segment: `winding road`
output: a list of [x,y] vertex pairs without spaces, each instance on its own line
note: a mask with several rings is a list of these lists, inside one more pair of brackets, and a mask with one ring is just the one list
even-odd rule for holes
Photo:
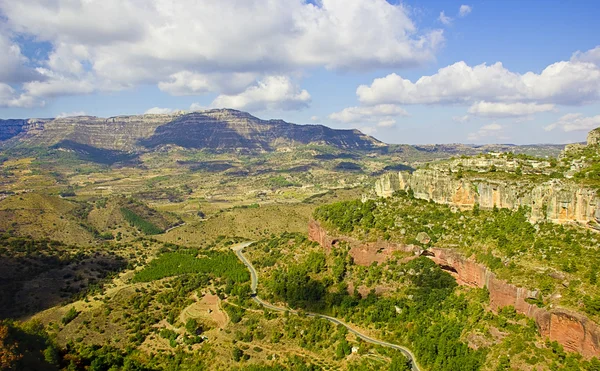
[[[416,361],[415,355],[406,347],[378,340],[363,334],[351,327],[337,318],[317,313],[306,312],[307,317],[323,318],[335,324],[346,327],[348,331],[354,334],[358,337],[366,342],[398,350],[402,352],[410,361],[412,370],[415,371],[421,371]],[[231,246],[231,249],[235,252],[237,256],[248,269],[251,275],[251,285],[252,299],[258,304],[270,310],[281,312],[289,311],[291,313],[297,314],[297,311],[275,306],[262,300],[257,294],[258,278],[257,273],[250,261],[246,259],[242,252],[244,248],[249,246],[254,242],[245,242]]]

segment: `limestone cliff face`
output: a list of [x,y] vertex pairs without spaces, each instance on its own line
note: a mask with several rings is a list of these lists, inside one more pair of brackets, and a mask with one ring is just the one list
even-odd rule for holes
[[102,149],[126,152],[143,152],[162,145],[175,145],[187,148],[229,149],[256,149],[267,150],[280,146],[314,143],[327,144],[350,149],[370,149],[384,145],[380,142],[356,130],[336,130],[320,125],[297,125],[278,120],[261,120],[247,113],[229,109],[218,109],[199,112],[166,114],[151,114],[105,118],[86,116],[46,119],[14,120],[0,122],[0,145],[33,146],[52,146],[62,142],[75,143]]
[[600,144],[600,128],[596,128],[588,133],[587,140],[587,145],[596,145]]
[[141,115],[137,116],[124,116],[109,118],[108,119],[89,116],[68,117],[49,120],[42,120],[32,119],[28,120],[29,126],[20,136],[13,138],[18,140],[17,144],[29,146],[51,146],[63,141],[68,141],[104,149],[122,151],[133,151],[143,148],[137,141],[153,134],[157,127],[173,120],[176,115]]
[[330,250],[339,241],[345,241],[351,246],[350,253],[356,264],[368,266],[374,261],[381,262],[391,257],[394,251],[414,252],[415,256],[426,256],[454,276],[459,284],[480,288],[487,287],[489,293],[491,310],[496,311],[503,307],[511,305],[517,312],[525,315],[535,320],[541,335],[559,343],[568,351],[580,353],[587,358],[600,356],[600,326],[584,315],[561,308],[549,310],[528,303],[526,299],[539,297],[539,292],[518,287],[498,278],[486,267],[470,259],[451,249],[432,248],[425,251],[416,246],[382,242],[365,243],[349,237],[343,236],[331,235],[317,222],[313,220],[309,223],[309,239],[319,243],[323,248]]
[[402,172],[398,174],[386,174],[376,181],[375,190],[378,197],[388,197],[396,190],[412,190],[416,198],[427,200],[432,200],[437,203],[453,205],[463,208],[470,208],[477,203],[483,208],[492,208],[496,206],[500,208],[516,209],[520,206],[526,206],[531,208],[531,220],[535,221],[544,219],[559,223],[573,221],[585,223],[600,220],[600,200],[595,190],[583,188],[571,182],[559,180],[554,180],[535,186],[525,183],[496,181],[485,179],[459,179],[449,171],[424,169],[420,169],[412,173]]

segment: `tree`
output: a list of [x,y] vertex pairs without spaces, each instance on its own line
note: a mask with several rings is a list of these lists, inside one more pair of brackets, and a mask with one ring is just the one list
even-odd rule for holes
[[57,365],[58,364],[60,360],[60,356],[58,351],[54,346],[50,345],[45,349],[43,354],[44,356],[44,360],[48,363],[53,365]]
[[196,319],[190,318],[186,323],[186,329],[188,332],[189,333],[193,335],[197,335],[198,325],[198,321],[197,323]]
[[62,321],[63,325],[65,325],[69,323],[76,318],[79,314],[79,312],[73,307],[71,307],[69,311],[64,315],[61,321]]
[[232,352],[233,360],[237,362],[238,362],[243,358],[244,354],[244,353],[240,348],[236,347],[234,347]]
[[406,357],[402,356],[393,356],[390,364],[389,371],[409,371],[411,370],[411,366],[410,362]]
[[23,355],[19,353],[16,345],[12,343],[9,339],[9,327],[4,325],[0,325],[0,369],[12,369],[15,363],[21,359]]

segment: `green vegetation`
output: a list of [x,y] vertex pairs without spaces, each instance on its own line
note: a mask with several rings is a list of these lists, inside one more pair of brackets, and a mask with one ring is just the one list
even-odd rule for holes
[[134,212],[127,208],[124,207],[120,209],[123,216],[131,225],[137,228],[145,234],[148,235],[153,235],[163,233],[164,231],[150,222],[144,219]]
[[[544,305],[549,305],[551,296],[559,293],[559,304],[579,310],[581,297],[597,292],[597,267],[600,263],[600,252],[597,248],[600,238],[597,234],[581,227],[562,225],[544,222],[533,225],[527,221],[528,210],[524,208],[514,211],[505,209],[481,210],[477,207],[469,211],[453,211],[450,207],[415,199],[405,192],[397,192],[395,197],[362,203],[358,200],[337,203],[317,208],[313,216],[328,226],[361,239],[384,239],[409,244],[453,248],[462,251],[465,256],[473,256],[490,268],[500,277],[523,287],[540,290],[544,298]],[[432,240],[424,245],[416,238],[421,231],[426,233]],[[596,312],[584,304],[584,310],[591,314]],[[571,281],[567,288],[562,282]]]
[[[420,364],[426,369],[438,370],[521,369],[525,365],[539,365],[542,369],[559,370],[593,370],[600,362],[596,359],[586,362],[577,355],[565,352],[557,343],[548,342],[543,346],[535,323],[510,307],[504,308],[497,314],[487,311],[489,300],[487,290],[457,286],[455,279],[428,258],[422,257],[402,262],[395,258],[381,265],[356,266],[348,253],[348,247],[341,241],[335,245],[322,263],[320,248],[297,235],[288,234],[263,240],[250,247],[248,253],[254,262],[261,262],[280,255],[282,249],[287,250],[287,256],[294,259],[276,258],[276,263],[258,265],[263,286],[259,291],[262,297],[273,302],[285,301],[292,307],[321,312],[343,319],[359,328],[371,330],[375,337],[397,344],[405,344],[415,353]],[[327,343],[327,334],[334,329],[314,318],[312,325],[302,327],[302,335],[297,335],[298,327],[289,316],[290,326],[285,327],[284,336],[302,336],[308,349],[327,347],[334,350],[336,359],[345,359],[349,351],[348,340],[343,335],[334,337],[333,343]],[[366,294],[360,294],[355,288],[362,283],[372,289]],[[360,363],[360,369],[381,369],[385,366]],[[403,371],[406,362],[392,362],[392,366]],[[386,294],[378,295],[374,289],[382,286],[387,288]],[[347,290],[350,283],[355,287],[354,292]],[[496,338],[494,333],[502,333],[502,338]],[[522,216],[515,216],[516,222]],[[359,350],[365,345],[359,344]]]
[[79,314],[79,312],[73,307],[71,307],[69,311],[65,314],[61,320],[62,324],[65,325],[69,323],[75,319]]
[[277,176],[269,178],[267,184],[272,187],[275,188],[282,188],[286,187],[299,186],[299,184],[292,182],[288,180],[283,176],[279,175],[281,176]]
[[165,253],[153,260],[142,270],[136,273],[133,279],[134,282],[147,282],[169,277],[191,273],[209,273],[221,278],[229,279],[236,283],[245,282],[249,280],[249,274],[246,268],[237,258],[233,252],[229,251],[224,252],[218,251],[200,251],[191,249],[189,250],[181,250],[177,252],[171,252]]
[[314,217],[319,220],[323,220],[330,223],[339,230],[344,233],[351,232],[357,227],[370,228],[374,227],[374,217],[373,212],[376,207],[375,201],[369,200],[363,203],[361,200],[354,200],[346,202],[323,206],[316,209]]

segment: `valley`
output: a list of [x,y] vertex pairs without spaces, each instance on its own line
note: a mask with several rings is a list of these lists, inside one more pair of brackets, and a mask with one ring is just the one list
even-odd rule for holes
[[131,116],[103,119],[87,116],[48,120],[32,119],[0,122],[0,294],[0,354],[5,369],[90,370],[337,370],[597,370],[600,355],[597,283],[599,209],[596,161],[600,153],[594,132],[586,145],[548,146],[387,145],[357,131],[288,124],[278,120],[262,120],[235,110],[211,110],[200,113]]

